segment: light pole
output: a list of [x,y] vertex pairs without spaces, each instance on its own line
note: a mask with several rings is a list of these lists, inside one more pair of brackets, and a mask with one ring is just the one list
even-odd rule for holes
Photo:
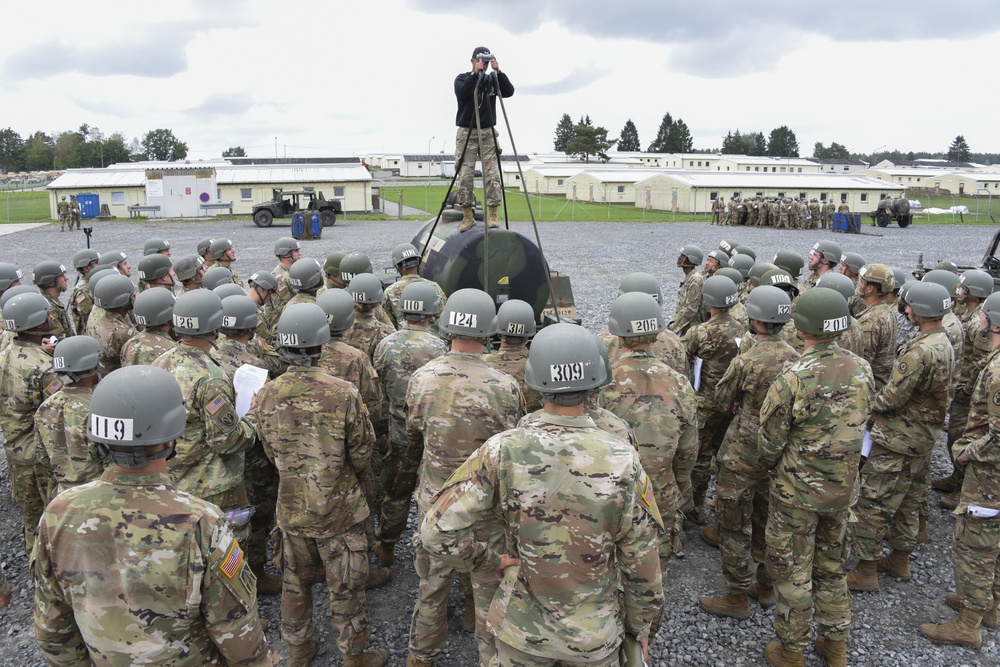
[[428,180],[425,183],[425,211],[428,211],[429,201],[429,180],[431,176],[432,167],[433,163],[431,155],[431,143],[436,136],[432,136],[428,141],[428,150],[427,154],[428,162],[428,171],[426,175]]

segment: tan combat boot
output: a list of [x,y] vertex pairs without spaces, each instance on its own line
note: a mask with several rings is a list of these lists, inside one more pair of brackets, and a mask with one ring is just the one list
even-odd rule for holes
[[771,641],[765,646],[764,655],[768,663],[774,667],[804,667],[804,653],[788,649],[778,641]]
[[[982,625],[990,629],[997,629],[1000,625],[1000,613],[998,613],[998,605],[1000,605],[1000,601],[995,601],[991,610],[985,613],[982,619]],[[957,593],[953,592],[946,594],[945,599],[948,606],[956,611],[961,611],[963,606]]]
[[415,658],[412,654],[408,654],[406,661],[406,667],[433,667],[433,661],[425,661]]
[[958,479],[954,471],[946,477],[934,478],[931,482],[931,487],[932,489],[946,493],[950,493],[959,488]]
[[917,543],[921,544],[929,542],[928,523],[928,516],[922,513],[919,515],[918,532],[916,539]]
[[309,667],[318,652],[319,646],[318,642],[313,641],[302,644],[290,644],[289,667]]
[[257,595],[277,595],[282,593],[283,583],[282,577],[268,573],[263,564],[251,565],[251,570],[257,579]]
[[715,615],[741,619],[746,619],[750,617],[750,609],[747,594],[741,591],[735,592],[731,591],[724,596],[720,597],[701,597],[699,602],[702,609],[707,612]]
[[374,589],[386,585],[392,578],[391,571],[387,568],[370,568],[366,579],[365,586],[366,589]]
[[716,526],[705,526],[701,532],[701,536],[704,542],[710,546],[720,549],[721,537],[720,529]]
[[846,578],[849,590],[856,591],[876,592],[880,589],[877,574],[877,565],[875,560],[861,560],[858,564],[855,569],[848,572]]
[[459,231],[464,232],[472,229],[475,223],[472,207],[463,207],[463,216]]
[[488,206],[487,219],[487,228],[495,228],[499,227],[498,212],[498,206]]
[[465,605],[462,620],[462,627],[465,632],[475,632],[476,621],[474,597],[468,594],[465,598]]
[[830,667],[847,667],[846,640],[832,640],[822,636],[818,636],[816,640],[815,647],[816,653],[825,659]]
[[877,561],[877,571],[886,573],[902,581],[907,582],[911,580],[911,573],[908,564],[910,552],[898,551],[894,550],[889,556],[881,558]]
[[395,547],[395,543],[387,543],[380,540],[375,543],[374,550],[375,554],[383,565],[387,567],[391,567],[395,559],[395,555],[394,551]]
[[768,573],[765,566],[761,564],[758,567],[756,574],[756,581],[751,584],[748,590],[748,595],[756,599],[762,607],[766,608],[774,605],[776,600],[773,585],[772,579]]
[[961,495],[961,489],[957,488],[941,499],[939,504],[942,509],[945,509],[950,511],[955,509],[959,502]]
[[947,623],[939,624],[920,624],[919,629],[921,634],[936,643],[961,645],[969,648],[978,649],[982,647],[982,639],[981,628],[982,614],[963,607],[958,617]]
[[389,655],[387,649],[377,649],[370,652],[366,652],[356,655],[343,655],[343,667],[383,667],[387,663]]

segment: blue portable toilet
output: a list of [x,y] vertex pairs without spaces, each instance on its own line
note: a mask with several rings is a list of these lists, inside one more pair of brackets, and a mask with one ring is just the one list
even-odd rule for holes
[[97,218],[100,214],[100,207],[99,196],[96,194],[77,194],[76,198],[80,205],[81,211],[81,218],[86,219]]

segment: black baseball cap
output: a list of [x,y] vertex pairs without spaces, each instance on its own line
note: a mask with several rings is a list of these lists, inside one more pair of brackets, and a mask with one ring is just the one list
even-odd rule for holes
[[474,49],[472,54],[472,58],[476,57],[482,53],[490,53],[490,51],[487,47],[483,46],[479,46]]

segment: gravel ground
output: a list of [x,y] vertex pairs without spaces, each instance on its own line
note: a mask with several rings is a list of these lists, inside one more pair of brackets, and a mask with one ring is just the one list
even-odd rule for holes
[[[912,270],[921,251],[930,265],[945,257],[960,264],[977,264],[993,232],[992,228],[922,225],[906,229],[865,227],[863,237],[822,232],[716,228],[704,223],[548,223],[541,232],[551,267],[572,276],[576,301],[586,326],[596,332],[602,329],[621,276],[633,270],[646,270],[661,278],[670,314],[681,273],[674,265],[679,246],[693,242],[708,252],[723,238],[752,246],[761,258],[771,258],[778,249],[790,248],[805,256],[817,239],[833,239],[868,258]],[[938,493],[932,494],[931,541],[917,549],[911,561],[914,580],[906,584],[881,576],[882,592],[854,596],[854,628],[849,642],[850,664],[881,666],[914,665],[1000,665],[999,633],[985,630],[982,651],[937,646],[918,635],[918,623],[949,619],[955,614],[944,605],[943,595],[954,588],[950,552],[953,518],[936,507]],[[651,648],[651,666],[694,665],[722,666],[763,664],[762,647],[773,636],[772,613],[754,605],[751,619],[741,621],[717,618],[699,611],[698,596],[725,592],[717,551],[703,544],[694,529],[686,535],[685,557],[672,563],[668,579],[665,617],[658,639]],[[196,241],[207,236],[232,238],[238,250],[236,269],[245,280],[253,270],[273,268],[272,242],[289,231],[287,227],[257,228],[248,220],[126,223],[116,222],[94,223],[93,242],[98,251],[123,249],[136,265],[144,240],[155,235],[171,240],[176,257],[194,252]],[[0,552],[16,595],[10,608],[0,611],[0,665],[28,666],[42,664],[32,636],[31,591],[18,511],[10,500],[5,461],[0,456],[0,537]],[[390,665],[404,666],[409,622],[417,587],[408,545],[400,545],[393,583],[369,594],[372,644],[390,650]],[[421,222],[357,222],[341,219],[320,241],[308,243],[304,254],[321,258],[333,250],[368,252],[377,270],[388,266],[393,245],[413,238]],[[0,260],[13,261],[26,270],[42,259],[65,261],[86,242],[81,232],[61,233],[52,225],[0,237]],[[456,586],[451,599],[450,638],[439,667],[466,667],[477,663],[473,638],[459,629],[462,602]],[[340,661],[327,624],[324,591],[316,586],[317,625],[323,647],[315,665],[336,665]],[[262,597],[261,611],[270,621],[269,638],[284,657],[288,653],[278,634],[279,599]],[[948,471],[942,436],[934,461],[935,476]],[[529,223],[512,223],[512,228],[532,237]],[[807,651],[806,665],[825,664],[811,651]]]

